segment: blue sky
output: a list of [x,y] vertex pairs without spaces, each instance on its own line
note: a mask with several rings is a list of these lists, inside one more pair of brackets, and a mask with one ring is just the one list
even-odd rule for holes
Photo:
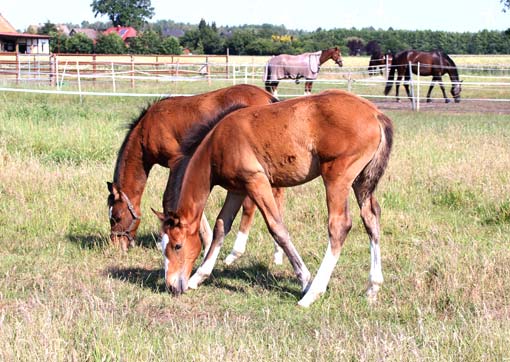
[[[290,29],[316,30],[319,26],[324,29],[341,28],[359,28],[371,26],[384,29],[391,27],[395,29],[418,30],[426,29],[452,31],[506,30],[510,27],[510,12],[504,14],[499,0],[424,0],[420,1],[406,0],[323,0],[319,1],[309,0],[254,0],[248,1],[216,0],[196,0],[192,1],[172,0],[151,0],[156,13],[152,20],[169,19],[179,22],[197,24],[203,17],[208,23],[215,21],[218,26],[225,25],[259,24],[266,23],[285,26]],[[2,0],[0,12],[17,29],[23,30],[30,24],[44,23],[48,20],[54,23],[70,22],[80,24],[82,20],[93,21],[107,19],[103,18],[95,19],[90,6],[92,0],[28,0],[24,1]]]

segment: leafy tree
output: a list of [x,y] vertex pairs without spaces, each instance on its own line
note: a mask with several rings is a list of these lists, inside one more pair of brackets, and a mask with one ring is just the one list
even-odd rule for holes
[[350,37],[346,39],[347,43],[347,47],[349,48],[349,55],[353,56],[358,55],[360,55],[361,52],[364,47],[364,40],[358,37]]
[[95,16],[102,15],[108,16],[114,26],[131,26],[139,29],[144,23],[146,18],[151,18],[154,14],[154,9],[151,5],[151,0],[93,0],[91,6]]
[[151,30],[139,33],[139,35],[131,40],[130,45],[129,52],[136,54],[156,54],[160,53],[160,45],[161,39],[158,33]]
[[162,39],[160,46],[160,53],[163,54],[173,54],[178,55],[182,54],[182,48],[179,43],[179,41],[174,37],[170,36]]
[[505,12],[510,9],[510,0],[500,0],[500,1],[503,5],[503,12]]
[[50,33],[57,33],[58,31],[56,25],[47,20],[46,23],[42,24],[44,25],[38,29],[37,33],[41,35],[50,35]]
[[195,53],[216,54],[224,53],[225,49],[224,41],[219,34],[215,22],[211,25],[207,24],[204,19],[201,19],[197,29],[187,31],[181,39],[181,44],[185,47],[192,49]]
[[127,48],[124,42],[120,36],[117,33],[113,32],[106,35],[100,35],[97,40],[95,49],[96,53],[101,54],[123,54],[127,52]]
[[65,51],[68,53],[74,53],[89,54],[93,52],[93,41],[84,34],[82,33],[79,33],[67,38],[65,44]]
[[365,47],[365,50],[368,55],[377,54],[382,54],[381,47],[378,41],[374,40],[372,40],[368,42]]
[[66,48],[67,41],[69,37],[66,35],[62,33],[52,33],[52,37],[50,40],[50,51],[53,53],[66,53],[67,51],[67,46]]
[[249,29],[247,30],[244,29],[233,32],[232,36],[227,40],[225,45],[230,49],[231,54],[240,55],[246,55],[246,47],[249,43],[255,41],[256,37],[254,30]]
[[183,47],[191,49],[193,52],[198,53],[203,53],[203,50],[202,45],[200,39],[200,33],[198,29],[193,29],[188,31],[180,38],[180,42]]

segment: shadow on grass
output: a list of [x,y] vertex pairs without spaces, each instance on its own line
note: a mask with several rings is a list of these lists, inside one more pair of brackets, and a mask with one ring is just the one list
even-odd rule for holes
[[[293,277],[289,277],[271,273],[265,264],[258,263],[245,267],[234,267],[220,268],[213,270],[212,275],[202,284],[205,286],[211,286],[237,293],[247,293],[248,289],[261,288],[269,291],[273,291],[283,295],[289,295],[299,298],[301,294],[297,280]],[[164,281],[164,273],[162,269],[132,268],[109,268],[105,273],[110,277],[132,283],[148,289],[156,293],[166,292]]]
[[106,275],[112,278],[121,280],[126,281],[130,283],[135,284],[147,289],[151,290],[152,292],[159,293],[166,292],[166,290],[163,279],[165,277],[162,269],[133,268],[110,268],[106,270]]
[[[75,233],[71,233],[66,235],[67,239],[71,242],[77,245],[83,249],[104,249],[110,245],[110,240],[108,235],[99,234],[97,233],[93,234]],[[156,234],[152,233],[145,234],[138,234],[135,239],[135,243],[136,247],[140,247],[149,249],[153,249],[157,247],[158,238]]]

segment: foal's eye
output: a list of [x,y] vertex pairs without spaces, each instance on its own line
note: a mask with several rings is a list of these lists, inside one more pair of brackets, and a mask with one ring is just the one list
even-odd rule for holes
[[174,247],[175,250],[177,251],[181,249],[182,248],[182,244],[176,244]]

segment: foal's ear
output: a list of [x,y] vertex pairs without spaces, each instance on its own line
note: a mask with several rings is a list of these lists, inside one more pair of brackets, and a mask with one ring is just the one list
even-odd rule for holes
[[114,196],[114,200],[118,200],[120,198],[120,194],[118,189],[115,183],[109,182],[107,182],[107,186],[110,193],[111,194]]
[[157,211],[152,208],[151,209],[153,212],[158,218],[162,223],[165,219],[165,217],[164,213]]
[[176,227],[180,225],[180,218],[176,212],[170,211],[168,215],[165,220],[165,224],[166,223],[171,227]]

